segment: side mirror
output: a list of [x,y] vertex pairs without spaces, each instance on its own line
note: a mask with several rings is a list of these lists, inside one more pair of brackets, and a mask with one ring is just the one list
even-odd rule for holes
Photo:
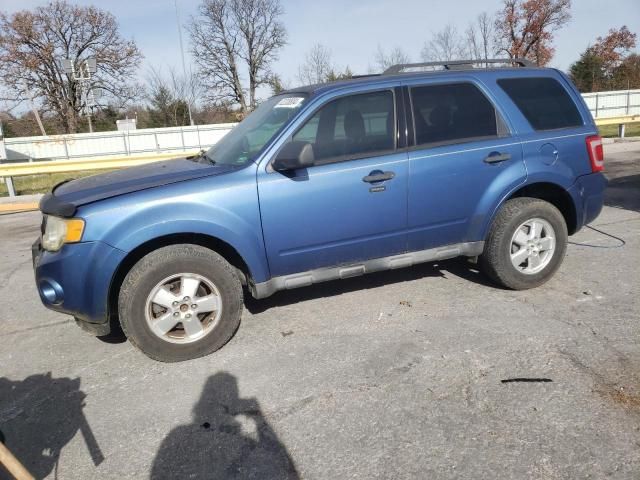
[[313,166],[314,162],[314,157],[313,148],[310,143],[301,141],[293,141],[286,144],[278,154],[272,163],[272,168],[277,171],[283,171],[294,170]]

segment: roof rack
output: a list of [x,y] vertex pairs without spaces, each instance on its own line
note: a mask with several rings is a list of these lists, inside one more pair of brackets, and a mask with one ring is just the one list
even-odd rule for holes
[[505,59],[455,60],[449,61],[427,62],[400,64],[393,65],[384,71],[382,75],[389,75],[401,73],[408,69],[428,67],[443,67],[444,70],[452,70],[473,69],[475,65],[484,65],[484,68],[489,68],[489,65],[502,64],[523,67],[535,67],[536,65],[529,60],[522,58]]
[[383,74],[377,73],[369,73],[367,74],[355,74],[350,77],[352,79],[356,79],[372,77],[379,76]]

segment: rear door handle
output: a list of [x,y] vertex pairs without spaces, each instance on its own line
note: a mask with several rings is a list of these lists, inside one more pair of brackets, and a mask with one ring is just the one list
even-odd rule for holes
[[395,177],[395,173],[391,171],[383,172],[379,170],[373,170],[368,176],[363,177],[362,181],[369,183],[373,183],[380,182],[393,179]]
[[506,161],[510,159],[511,158],[511,154],[507,153],[493,152],[486,157],[485,156],[484,162],[487,163],[498,163]]

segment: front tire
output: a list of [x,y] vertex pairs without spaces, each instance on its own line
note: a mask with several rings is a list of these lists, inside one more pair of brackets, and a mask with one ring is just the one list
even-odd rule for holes
[[560,266],[566,253],[568,235],[566,222],[560,211],[550,203],[536,198],[521,197],[509,200],[502,206],[493,223],[482,254],[479,260],[480,269],[494,281],[500,285],[510,289],[519,290],[537,287],[550,279]]
[[119,317],[124,332],[129,340],[149,357],[164,362],[178,362],[203,356],[218,350],[230,340],[239,326],[243,305],[241,283],[233,267],[216,252],[201,246],[185,244],[164,247],[150,253],[137,262],[124,279],[119,296]]

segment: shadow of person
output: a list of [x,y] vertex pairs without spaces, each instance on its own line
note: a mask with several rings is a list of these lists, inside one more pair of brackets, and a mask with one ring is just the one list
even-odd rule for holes
[[[36,479],[44,478],[57,467],[61,451],[66,444],[80,431],[84,437],[95,465],[100,464],[104,459],[97,443],[88,425],[83,412],[85,395],[80,389],[80,378],[53,378],[50,373],[30,376],[21,381],[15,381],[0,377],[0,437],[4,437],[4,444]],[[0,480],[13,478],[0,465]]]
[[200,398],[193,411],[193,424],[175,427],[163,441],[152,466],[151,479],[258,479],[262,480],[277,479],[299,479],[298,474],[288,452],[262,414],[257,400],[253,398],[239,398],[237,380],[233,375],[222,372],[209,377],[204,387]]

